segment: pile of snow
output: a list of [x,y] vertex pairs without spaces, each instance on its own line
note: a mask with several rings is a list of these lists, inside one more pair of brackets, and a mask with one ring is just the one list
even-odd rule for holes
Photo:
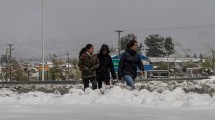
[[[120,83],[114,86],[106,86],[101,89],[93,90],[88,88],[83,92],[83,85],[36,85],[32,86],[26,85],[21,87],[27,89],[31,88],[35,90],[25,93],[21,93],[17,92],[17,89],[20,89],[21,86],[12,86],[5,88],[3,85],[0,91],[0,104],[10,103],[17,104],[58,104],[62,105],[67,104],[65,105],[86,104],[99,104],[99,105],[103,104],[107,105],[109,104],[113,105],[114,104],[119,105],[117,104],[126,105],[139,105],[151,107],[192,107],[197,107],[201,106],[208,107],[215,107],[215,77],[212,77],[209,79],[199,81],[189,82],[184,82],[180,83],[173,81],[166,83],[155,81],[144,83],[136,83],[136,90],[130,90],[130,88],[124,84]],[[49,93],[34,91],[38,89],[42,89],[51,90],[55,89],[55,92]],[[68,89],[65,94],[62,94],[57,90],[61,88],[62,89]],[[206,91],[208,92],[201,92],[202,91]],[[195,92],[199,90],[201,91]]]
[[[181,82],[171,81],[167,82],[155,81],[146,82],[136,83],[135,85],[137,90],[139,91],[143,89],[145,89],[151,92],[154,91],[161,93],[167,90],[172,91],[179,87],[187,93],[191,92],[200,93],[204,93],[209,94],[211,95],[215,93],[215,78],[214,76],[209,79],[204,80],[188,81]],[[79,89],[83,89],[84,88],[83,85],[79,84],[76,85],[62,84],[20,84],[16,85],[18,84],[10,85],[12,84],[2,84],[4,85],[0,85],[0,89],[3,88],[7,88],[16,91],[20,93],[36,91],[40,91],[48,93],[61,92],[59,93],[64,94],[68,93],[69,90],[73,88]],[[122,83],[119,83],[115,85],[115,86],[119,86],[121,88],[125,89],[129,89],[126,85]],[[110,88],[113,87],[115,87],[114,86],[110,86]]]
[[189,93],[185,93],[185,91],[178,87],[172,91],[166,90],[161,93],[154,91],[151,92],[145,89],[139,90],[131,90],[120,88],[119,86],[115,86],[115,87],[108,89],[103,88],[103,90],[93,90],[89,88],[88,88],[84,91],[80,89],[73,88],[69,90],[69,93],[63,95],[56,93],[33,92],[23,93],[20,94],[11,90],[7,89],[0,89],[0,104],[5,103],[31,104],[112,104],[133,105],[142,105],[152,107],[191,107],[189,106],[196,107],[200,106],[209,107],[215,107],[215,95],[211,96],[208,94]]

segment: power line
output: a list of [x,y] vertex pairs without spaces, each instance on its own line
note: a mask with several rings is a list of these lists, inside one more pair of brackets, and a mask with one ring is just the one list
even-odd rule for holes
[[141,29],[122,29],[125,31],[159,31],[174,30],[178,30],[189,29],[204,28],[215,27],[215,24],[209,24],[205,25],[201,25],[189,26],[175,27],[160,28],[155,28]]
[[[17,50],[21,50],[19,51],[25,54],[26,54],[26,51],[31,51],[35,53],[33,54],[39,54],[38,50],[35,49],[35,47],[28,47],[28,46],[23,44],[19,42],[17,42],[19,41],[15,39],[15,41],[13,38],[13,42],[17,47],[16,46]],[[24,49],[26,50],[23,50]]]
[[83,37],[79,38],[72,39],[61,41],[62,42],[72,41],[76,41],[85,39],[90,38],[95,36],[99,36],[105,34],[113,32],[113,30],[110,30],[108,31],[97,33]]
[[120,30],[115,30],[115,32],[118,32],[118,48],[119,52],[118,50],[119,54],[118,52],[119,56],[118,56],[120,60],[120,51],[121,47],[120,40],[120,33],[124,31]]

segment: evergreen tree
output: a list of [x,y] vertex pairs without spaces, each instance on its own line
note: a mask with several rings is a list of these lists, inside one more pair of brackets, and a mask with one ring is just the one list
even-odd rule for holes
[[202,54],[200,52],[199,58],[202,59],[204,58]]
[[137,37],[133,34],[128,34],[124,36],[125,37],[120,38],[120,43],[121,47],[120,45],[120,50],[123,50],[127,49],[127,44],[132,40],[137,40]]
[[193,56],[193,58],[197,58],[197,54],[195,53]]
[[116,48],[115,48],[112,46],[111,45],[110,52],[115,52],[116,50]]
[[7,56],[6,55],[2,55],[0,60],[1,62],[1,64],[8,62],[7,60]]
[[140,43],[138,49],[138,53],[143,53],[141,51],[144,49],[142,43]]
[[61,69],[62,61],[63,60],[58,60],[56,54],[51,54],[53,55],[49,55],[50,58],[53,64],[53,66],[50,70],[50,74],[52,79],[55,80],[59,79],[59,78],[63,80],[65,80],[65,76],[63,74],[63,70]]
[[165,40],[164,44],[165,56],[168,56],[175,53],[174,47],[174,43],[172,42],[172,38],[171,37],[167,37]]
[[175,53],[174,47],[174,43],[172,42],[172,38],[170,37],[165,38],[160,36],[158,35],[160,34],[153,34],[155,35],[150,35],[147,37],[146,38],[144,42],[147,47],[146,51],[146,55],[152,57],[159,57],[168,56],[174,53]]
[[149,48],[146,49],[146,56],[155,57],[159,57],[164,56],[165,52],[164,54],[163,47],[164,49],[163,45],[164,46],[163,42],[164,44],[164,38],[159,36],[160,35],[157,34],[153,35],[149,35],[149,37],[146,37],[145,42],[144,40],[145,45]]

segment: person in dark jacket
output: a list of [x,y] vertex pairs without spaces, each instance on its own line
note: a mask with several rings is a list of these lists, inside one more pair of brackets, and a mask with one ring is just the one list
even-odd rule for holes
[[110,72],[113,79],[116,79],[116,76],[112,60],[110,54],[109,56],[110,51],[108,45],[104,44],[103,44],[100,50],[100,54],[99,52],[98,57],[100,64],[100,65],[97,70],[96,73],[97,73],[97,77],[98,87],[99,89],[102,88],[102,82],[104,81],[106,85],[110,85]]
[[119,63],[118,76],[119,80],[124,79],[127,85],[131,87],[131,89],[135,89],[134,82],[137,75],[137,66],[139,67],[141,75],[142,73],[143,75],[144,68],[143,64],[140,58],[140,56],[137,52],[138,48],[138,45],[136,40],[132,40],[128,43],[127,48],[127,49],[123,55],[122,55],[120,60]]
[[84,88],[85,90],[88,86],[89,88],[89,81],[91,81],[93,88],[93,89],[97,89],[96,72],[96,70],[99,66],[99,61],[97,57],[98,56],[94,54],[94,48],[92,44],[87,44],[86,47],[85,47],[80,51],[79,56],[79,62],[78,64],[80,69],[82,73],[81,74],[83,80]]

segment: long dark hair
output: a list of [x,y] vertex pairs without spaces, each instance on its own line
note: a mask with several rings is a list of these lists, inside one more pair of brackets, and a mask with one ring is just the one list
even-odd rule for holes
[[100,52],[100,54],[103,54],[103,51],[106,50],[107,50],[107,54],[111,53],[110,52],[110,50],[107,44],[103,44],[101,47]]
[[79,53],[79,59],[81,55],[85,52],[92,47],[94,46],[91,44],[87,44],[86,47],[82,48],[80,52]]

